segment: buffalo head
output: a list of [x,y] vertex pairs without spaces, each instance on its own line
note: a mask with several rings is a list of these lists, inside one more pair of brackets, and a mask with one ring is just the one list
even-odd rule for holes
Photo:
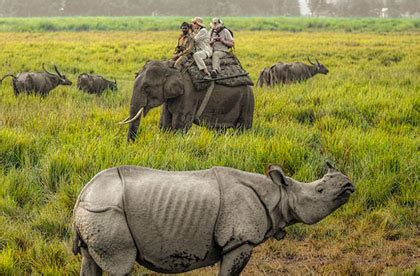
[[324,75],[328,74],[329,70],[322,64],[320,64],[318,60],[315,58],[316,63],[313,63],[308,56],[308,62],[312,65],[316,67],[317,71],[317,73],[326,74]]

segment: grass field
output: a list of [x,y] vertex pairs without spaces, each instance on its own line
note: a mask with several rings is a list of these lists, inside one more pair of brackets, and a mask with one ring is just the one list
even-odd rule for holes
[[[419,185],[420,37],[418,32],[390,33],[307,32],[235,31],[236,53],[255,82],[260,69],[278,61],[305,61],[307,56],[315,56],[331,70],[329,75],[316,76],[304,83],[272,88],[254,88],[256,104],[253,130],[241,134],[230,130],[221,135],[195,125],[188,134],[164,133],[158,129],[160,108],[155,109],[143,120],[137,141],[131,145],[125,142],[127,129],[116,124],[128,115],[134,73],[149,59],[169,59],[178,35],[177,31],[141,32],[56,32],[44,33],[0,32],[0,75],[13,71],[40,70],[42,63],[59,65],[60,70],[75,82],[79,73],[92,71],[117,79],[120,89],[115,93],[109,92],[100,97],[83,94],[74,87],[58,87],[44,99],[34,96],[13,96],[9,78],[0,87],[0,275],[42,274],[78,274],[81,258],[70,253],[73,234],[71,227],[72,208],[82,186],[101,170],[113,166],[130,164],[170,170],[192,170],[220,166],[228,166],[262,174],[267,163],[279,163],[287,174],[301,181],[311,181],[323,175],[325,160],[332,160],[340,170],[351,178],[357,190],[348,203],[325,220],[313,226],[297,225],[288,228],[286,239],[279,241],[269,241],[258,247],[245,271],[245,275],[319,273],[354,274],[358,273],[419,274],[420,246]],[[214,267],[192,272],[209,274],[217,271]],[[135,272],[139,274],[148,271],[136,265]]]
[[[331,31],[358,32],[407,32],[420,31],[420,19],[394,18],[387,19],[369,18],[315,18],[293,17],[227,17],[222,19],[232,30],[269,31],[308,32]],[[0,32],[10,31],[17,32],[36,32],[77,31],[164,31],[177,30],[182,21],[189,21],[193,16],[189,18],[181,17],[160,17],[68,17],[36,18],[0,18]],[[211,18],[207,17],[204,22],[210,22]]]

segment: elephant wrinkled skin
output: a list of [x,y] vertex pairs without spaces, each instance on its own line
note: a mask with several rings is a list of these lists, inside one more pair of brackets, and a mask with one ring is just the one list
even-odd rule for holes
[[141,72],[137,75],[134,86],[130,107],[130,116],[123,123],[129,123],[128,137],[127,141],[135,141],[141,118],[147,115],[150,109],[163,105],[160,121],[160,127],[164,130],[177,130],[188,131],[191,127],[193,123],[215,129],[232,128],[248,129],[252,127],[254,104],[254,98],[251,86],[228,87],[215,84],[214,89],[204,111],[198,119],[196,115],[206,93],[206,90],[196,91],[188,73],[183,73],[173,67],[173,62],[169,61],[151,61],[146,64]]

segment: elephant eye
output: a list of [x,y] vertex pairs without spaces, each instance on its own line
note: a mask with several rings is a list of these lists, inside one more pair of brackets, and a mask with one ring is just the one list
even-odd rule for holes
[[150,86],[149,85],[145,85],[144,88],[145,93],[149,94],[150,92]]

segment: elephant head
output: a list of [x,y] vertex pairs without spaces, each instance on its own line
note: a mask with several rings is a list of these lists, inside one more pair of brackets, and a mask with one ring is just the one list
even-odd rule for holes
[[120,123],[123,124],[129,124],[129,127],[127,141],[131,142],[135,140],[141,117],[146,116],[150,109],[157,107],[169,100],[180,96],[185,92],[181,72],[173,67],[174,63],[170,61],[151,61],[146,63],[143,69],[136,77],[130,106],[130,116],[125,120]]

